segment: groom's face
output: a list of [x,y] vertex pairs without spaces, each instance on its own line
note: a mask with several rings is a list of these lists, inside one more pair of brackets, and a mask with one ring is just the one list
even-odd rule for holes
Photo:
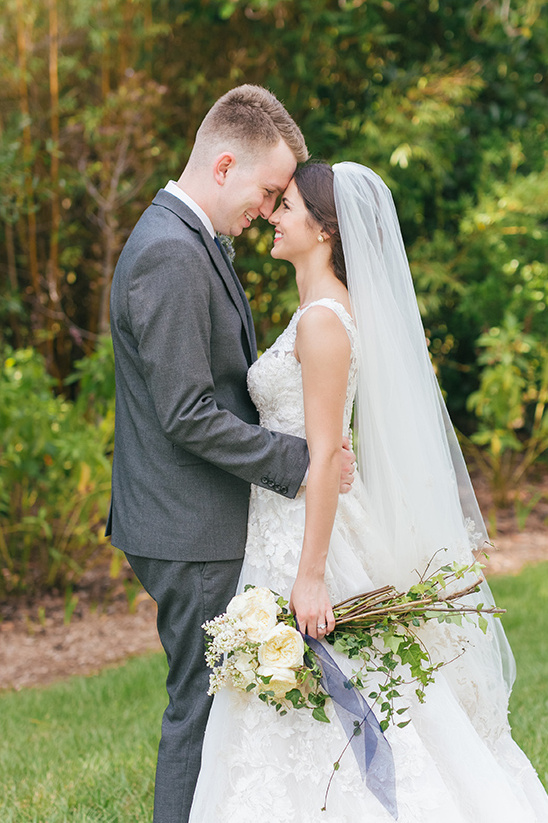
[[296,166],[295,157],[285,142],[281,140],[274,148],[268,150],[256,161],[237,161],[227,170],[222,194],[223,202],[222,226],[216,226],[217,230],[227,234],[237,236],[259,216],[268,219],[274,210],[277,198],[285,189],[294,173]]

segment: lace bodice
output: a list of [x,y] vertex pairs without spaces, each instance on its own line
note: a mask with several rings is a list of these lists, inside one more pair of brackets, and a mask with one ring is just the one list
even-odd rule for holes
[[305,312],[314,306],[324,306],[334,311],[340,319],[348,334],[351,344],[351,358],[344,414],[343,434],[349,434],[352,409],[357,383],[357,351],[356,330],[352,318],[341,303],[331,298],[323,298],[297,310],[285,330],[270,348],[253,364],[248,373],[248,387],[251,397],[259,412],[261,425],[272,430],[305,437],[304,406],[301,373],[301,366],[294,354],[298,323]]

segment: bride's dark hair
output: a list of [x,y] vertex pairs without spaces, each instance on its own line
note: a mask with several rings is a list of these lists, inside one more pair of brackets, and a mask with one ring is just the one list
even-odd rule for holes
[[313,162],[302,166],[297,169],[293,178],[308,211],[313,218],[330,237],[332,252],[332,267],[337,278],[346,286],[347,281],[345,264],[334,199],[334,175],[331,166],[322,162]]

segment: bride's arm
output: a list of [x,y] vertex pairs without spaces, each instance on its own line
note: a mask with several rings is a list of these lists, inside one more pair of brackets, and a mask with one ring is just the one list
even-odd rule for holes
[[[305,313],[299,321],[296,345],[296,354],[301,363],[304,399],[306,436],[310,455],[310,466],[306,489],[306,514],[303,544],[297,576],[292,591],[290,604],[298,620],[300,629],[314,637],[322,637],[334,628],[333,613],[324,580],[326,562],[338,499],[341,464],[340,448],[350,357],[350,343],[346,330],[333,310],[323,307],[314,307]],[[318,625],[327,624],[325,629],[317,629]]]

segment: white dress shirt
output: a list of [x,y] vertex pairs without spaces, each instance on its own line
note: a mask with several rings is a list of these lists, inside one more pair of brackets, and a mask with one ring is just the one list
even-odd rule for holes
[[210,219],[200,206],[187,194],[185,193],[175,181],[170,180],[165,187],[165,190],[179,199],[183,202],[194,212],[204,225],[207,230],[210,234],[212,238],[215,238],[215,231],[212,223]]

